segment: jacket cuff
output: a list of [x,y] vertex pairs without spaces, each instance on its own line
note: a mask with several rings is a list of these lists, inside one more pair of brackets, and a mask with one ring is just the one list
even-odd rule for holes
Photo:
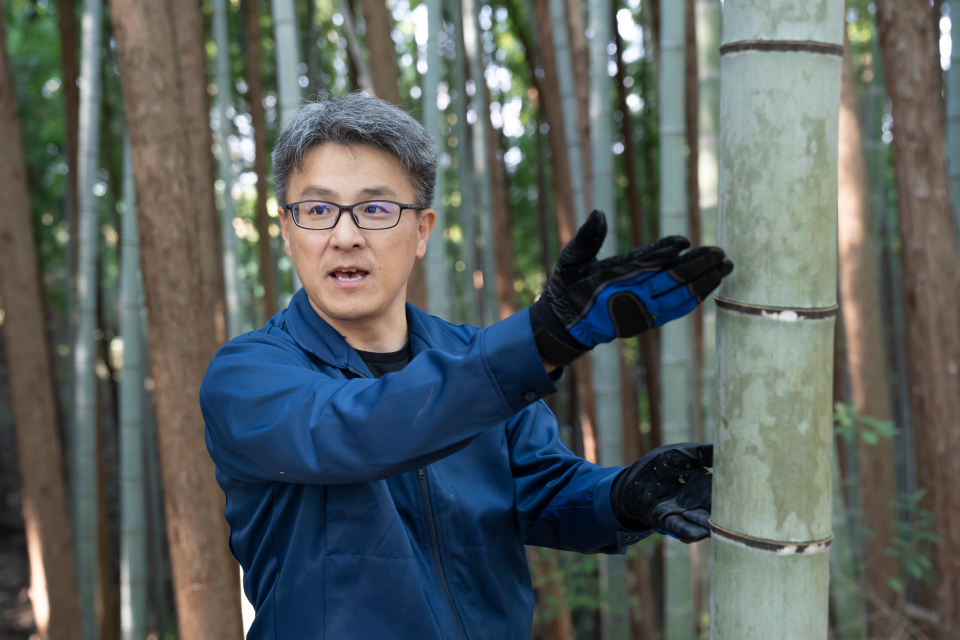
[[614,513],[611,502],[611,492],[613,483],[621,468],[617,467],[608,469],[617,471],[609,474],[597,483],[594,492],[593,506],[596,517],[604,530],[616,534],[617,540],[617,553],[625,554],[627,547],[638,542],[655,533],[653,529],[636,530],[636,531],[624,528],[619,521]]
[[525,309],[484,329],[483,344],[483,352],[490,371],[497,382],[510,409],[515,413],[544,397],[556,392],[557,388],[542,364],[542,359],[537,349],[529,319],[529,310]]

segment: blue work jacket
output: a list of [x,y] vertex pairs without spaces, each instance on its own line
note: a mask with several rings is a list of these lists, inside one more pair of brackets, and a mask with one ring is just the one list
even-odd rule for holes
[[543,370],[526,310],[484,329],[451,325],[408,304],[406,308],[413,359],[402,371],[374,379],[357,353],[313,310],[303,289],[264,328],[235,338],[222,347],[210,364],[200,392],[208,449],[216,465],[216,477],[225,494],[231,551],[244,569],[244,591],[257,613],[247,638],[254,640],[466,639],[528,640],[535,601],[523,544],[592,553],[617,553],[649,533],[624,530],[612,512],[609,489],[619,468],[601,468],[574,455],[561,441],[554,416],[540,399],[556,390],[552,378]]

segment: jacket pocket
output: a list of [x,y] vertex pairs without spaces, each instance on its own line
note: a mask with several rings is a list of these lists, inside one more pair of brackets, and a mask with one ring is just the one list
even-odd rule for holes
[[335,555],[326,557],[325,622],[325,638],[332,640],[407,640],[413,638],[420,640],[441,640],[441,634],[431,607],[425,595],[415,562],[411,559],[391,559],[362,556]]

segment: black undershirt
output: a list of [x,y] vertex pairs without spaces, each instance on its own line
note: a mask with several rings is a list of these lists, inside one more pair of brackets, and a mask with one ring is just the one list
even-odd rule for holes
[[412,359],[412,354],[409,341],[405,346],[398,351],[387,353],[380,353],[357,350],[358,354],[374,377],[378,378],[387,373],[397,372],[403,369]]

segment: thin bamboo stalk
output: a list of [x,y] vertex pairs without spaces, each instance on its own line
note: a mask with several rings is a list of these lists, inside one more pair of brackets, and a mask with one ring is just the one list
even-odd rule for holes
[[[598,257],[603,258],[617,254],[617,204],[612,147],[613,143],[611,97],[613,87],[608,70],[609,59],[608,46],[612,40],[611,26],[613,13],[611,0],[592,0],[590,6],[590,27],[593,33],[589,43],[590,80],[589,123],[591,150],[591,181],[593,188],[593,206],[608,215],[608,232]],[[594,373],[593,380],[597,411],[597,425],[600,460],[606,467],[632,462],[623,459],[623,425],[619,344],[609,342],[594,349]],[[628,637],[630,633],[630,612],[627,594],[626,563],[622,556],[611,556],[601,563],[604,594],[607,607],[601,610],[603,637],[607,639]]]
[[121,637],[125,640],[141,640],[146,637],[147,565],[143,465],[144,456],[143,439],[144,370],[142,361],[143,349],[141,314],[142,309],[139,266],[139,238],[129,138],[125,133],[123,163],[124,171],[123,184],[124,212],[123,216],[121,266],[120,331],[124,346],[122,371],[120,383],[120,421],[121,552],[120,593]]
[[573,207],[575,223],[577,227],[586,220],[588,203],[585,198],[584,183],[584,168],[581,145],[587,141],[581,140],[578,131],[578,108],[573,71],[573,65],[569,42],[565,5],[565,0],[549,0],[549,6],[558,83],[562,108],[565,138],[569,163],[570,179],[573,191]]
[[[271,4],[273,20],[278,92],[278,112],[281,130],[286,127],[300,108],[302,98],[299,80],[300,51],[295,4],[293,0],[273,0]],[[301,283],[294,269],[292,275],[294,292],[301,288]]]
[[951,51],[951,65],[946,74],[946,104],[947,150],[950,163],[950,186],[952,198],[952,210],[955,228],[958,234],[958,244],[960,244],[960,28],[954,28],[953,23],[960,22],[960,0],[946,0],[950,9],[951,25],[951,36],[953,44]]
[[228,142],[228,138],[232,129],[232,121],[228,114],[232,95],[229,65],[229,45],[227,21],[227,0],[213,0],[212,30],[218,54],[216,66],[217,103],[219,114],[220,149],[219,159],[219,176],[224,185],[221,206],[221,228],[225,294],[227,310],[227,340],[241,334],[242,324],[239,284],[237,276],[236,235],[233,225],[235,214],[235,205],[232,195],[233,174]]
[[738,0],[725,1],[721,53],[720,244],[737,267],[717,295],[719,422],[716,437],[712,539],[711,636],[714,640],[795,639],[826,638],[828,628],[829,554],[832,484],[832,384],[837,272],[837,134],[840,91],[843,2],[818,0],[798,9]]
[[[688,235],[687,195],[685,181],[686,169],[683,151],[686,142],[684,69],[685,63],[685,11],[683,2],[669,2],[661,7],[659,80],[660,130],[660,230],[663,235]],[[692,328],[689,316],[674,321],[660,328],[663,425],[663,444],[689,441],[692,397]],[[685,640],[693,634],[694,624],[690,566],[690,548],[672,538],[666,538],[664,547],[665,569],[665,639],[670,640]]]
[[490,131],[489,106],[485,89],[485,69],[479,39],[479,9],[472,0],[462,0],[464,49],[474,87],[473,102],[476,119],[472,126],[473,173],[476,187],[475,195],[479,212],[481,270],[483,274],[482,293],[482,313],[484,325],[490,325],[500,319],[496,291],[496,252],[492,218],[490,173],[487,157]]
[[[443,168],[438,165],[437,188],[434,195],[433,208],[436,215],[436,222],[428,244],[424,262],[425,275],[427,280],[428,309],[431,314],[451,321],[450,272],[446,251],[444,232],[446,228],[445,209],[443,202]],[[442,11],[442,0],[427,0],[428,20],[428,35],[426,45],[427,69],[423,76],[423,124],[431,136],[439,152],[443,147],[440,119],[441,115],[437,101],[441,59],[437,36],[443,30]]]
[[460,260],[464,263],[463,296],[464,321],[469,324],[479,325],[480,321],[478,298],[473,282],[473,275],[477,267],[476,237],[475,192],[474,173],[472,169],[473,158],[469,151],[471,147],[467,119],[467,97],[466,93],[467,63],[466,52],[464,46],[462,8],[460,0],[449,0],[447,7],[451,22],[454,28],[455,50],[455,58],[451,66],[452,86],[457,144],[456,148],[458,156],[457,163],[460,203],[458,207],[459,223],[462,238]]
[[100,636],[96,614],[96,598],[98,578],[97,467],[97,443],[96,386],[94,372],[96,353],[96,303],[98,250],[98,202],[94,191],[99,163],[101,80],[102,4],[100,0],[85,0],[82,22],[82,34],[80,110],[80,128],[78,150],[79,232],[77,281],[78,293],[78,321],[74,347],[74,415],[73,456],[74,525],[83,640],[94,640]]

